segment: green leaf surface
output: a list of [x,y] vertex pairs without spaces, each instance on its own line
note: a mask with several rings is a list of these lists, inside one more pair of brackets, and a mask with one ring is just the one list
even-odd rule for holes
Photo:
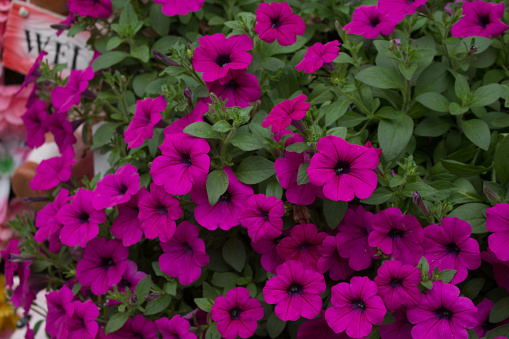
[[222,170],[218,169],[211,172],[208,175],[206,183],[206,188],[209,201],[210,205],[214,205],[218,200],[221,195],[225,193],[228,187],[229,183],[228,175]]
[[310,161],[302,163],[300,166],[299,166],[297,178],[297,184],[299,185],[303,185],[309,183],[309,179],[308,175],[307,170],[310,165]]
[[509,181],[509,135],[504,137],[499,143],[496,149],[494,157],[494,166],[496,175],[499,177],[504,185]]
[[424,93],[418,96],[416,100],[423,105],[428,108],[438,112],[449,112],[449,101],[442,95],[438,93],[428,92],[429,93]]
[[483,233],[487,233],[486,226],[486,219],[485,214],[489,206],[484,204],[478,203],[469,203],[460,206],[453,210],[449,215],[451,217],[457,217],[462,220],[467,222],[471,225],[472,229],[472,233],[476,234]]
[[109,123],[102,124],[96,131],[93,135],[93,143],[91,147],[91,149],[95,149],[103,146],[107,144],[111,139],[112,138],[115,131],[118,126],[122,125],[122,123],[118,122],[112,123],[114,122],[107,122]]
[[386,89],[393,89],[404,88],[403,83],[403,79],[398,74],[391,70],[387,68],[379,66],[374,66],[362,70],[354,77],[358,80],[366,84],[377,88]]
[[334,201],[327,199],[323,199],[323,211],[326,221],[328,225],[331,229],[335,229],[338,225],[343,219],[347,211],[348,207],[348,202],[342,201]]
[[119,63],[129,56],[127,53],[119,51],[112,51],[101,55],[94,61],[92,65],[92,69],[96,72],[100,70],[108,68]]
[[491,135],[489,127],[485,121],[478,119],[470,119],[472,120],[461,121],[461,126],[465,134],[469,140],[477,146],[484,150],[488,150],[490,143],[491,139]]
[[259,138],[253,134],[241,132],[236,132],[231,140],[232,144],[237,147],[244,151],[252,151],[260,149],[264,147],[264,141]]
[[160,297],[149,302],[146,307],[145,310],[144,314],[147,315],[151,315],[156,314],[162,312],[170,305],[171,299],[172,299],[170,295],[166,294]]
[[125,324],[129,317],[129,313],[127,312],[120,312],[113,314],[108,321],[105,328],[105,334],[113,333],[114,332],[118,330]]
[[226,241],[222,248],[222,254],[225,261],[237,271],[240,272],[242,271],[245,265],[246,257],[246,249],[242,241],[235,237],[236,238],[231,238]]
[[184,133],[186,133],[196,137],[205,138],[217,139],[221,139],[221,137],[219,133],[215,131],[212,130],[212,126],[205,122],[196,122],[191,124],[184,128]]
[[269,316],[267,322],[267,330],[271,338],[278,338],[285,328],[286,326],[286,322],[279,319],[276,314],[273,311]]
[[509,317],[509,297],[507,297],[497,301],[493,306],[490,312],[489,318],[489,322],[492,323],[498,323],[505,320]]
[[404,151],[412,135],[413,129],[413,120],[407,115],[400,115],[399,120],[382,120],[379,125],[378,130],[378,137],[382,153],[387,161],[397,160],[398,155]]
[[258,156],[253,156],[244,159],[239,166],[236,173],[238,180],[246,184],[250,184],[250,185],[259,183],[269,178],[275,174],[274,163],[264,157]]

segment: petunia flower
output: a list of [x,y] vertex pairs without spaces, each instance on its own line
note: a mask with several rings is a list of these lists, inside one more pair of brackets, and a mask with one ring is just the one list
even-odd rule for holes
[[389,338],[408,339],[412,339],[411,331],[414,325],[408,321],[407,316],[407,309],[403,307],[395,311],[393,314],[396,320],[393,323],[385,325],[380,325],[379,330],[380,330],[381,338]]
[[227,291],[226,297],[220,296],[217,297],[214,304],[211,308],[211,316],[213,321],[217,321],[217,328],[224,339],[236,339],[238,335],[242,338],[250,338],[255,332],[258,325],[257,321],[262,319],[264,314],[263,308],[259,300],[251,297],[248,289],[243,287],[238,287]]
[[451,27],[451,35],[454,37],[460,37],[479,36],[487,38],[496,37],[504,33],[509,27],[500,20],[504,16],[505,8],[504,1],[499,4],[478,0],[480,1],[465,2],[462,7],[462,16],[460,20]]
[[391,20],[399,16],[402,18],[399,20],[393,20],[396,21],[400,21],[404,19],[406,15],[411,15],[415,13],[418,7],[425,5],[427,0],[380,0],[378,3],[378,10],[382,13],[390,13]]
[[166,192],[175,195],[183,195],[189,193],[194,185],[205,185],[210,165],[210,158],[207,153],[211,150],[207,140],[193,137],[184,133],[166,134],[163,144],[159,147],[162,151],[162,155],[155,158],[150,169],[151,174],[155,184],[163,186]]
[[325,279],[322,275],[313,270],[305,269],[301,262],[290,260],[278,266],[276,270],[277,275],[269,279],[263,289],[263,293],[265,300],[268,304],[276,304],[275,309],[275,313],[280,320],[285,321],[297,321],[301,316],[308,319],[312,319],[318,315],[322,306],[322,299],[319,294],[323,293],[326,289]]
[[162,187],[152,183],[150,186],[150,194],[142,198],[139,202],[139,219],[142,220],[142,228],[146,238],[150,239],[154,239],[159,236],[160,241],[164,242],[169,240],[175,232],[176,225],[175,220],[179,219],[182,215],[182,210],[177,199],[164,191]]
[[261,95],[261,89],[258,80],[255,75],[249,73],[244,69],[240,70],[234,69],[236,70],[231,70],[221,79],[205,83],[210,92],[214,93],[223,100],[227,100],[226,107],[230,107],[239,106],[240,108],[244,108],[248,107],[250,102],[254,102],[260,99]]
[[100,210],[113,207],[119,204],[128,202],[131,198],[134,195],[139,191],[140,181],[140,177],[136,167],[128,163],[123,166],[119,167],[115,173],[107,175],[101,180],[97,184],[94,194],[93,205],[95,209]]
[[361,205],[348,208],[344,218],[339,224],[337,228],[338,232],[336,236],[339,254],[341,257],[349,259],[349,266],[356,271],[360,271],[368,268],[371,264],[371,260],[377,252],[371,248],[368,243],[368,238],[369,234],[372,230],[371,221],[373,217],[373,213],[365,211]]
[[382,298],[389,312],[393,312],[403,306],[412,307],[419,303],[421,293],[417,286],[421,283],[421,271],[412,265],[403,265],[398,261],[386,261],[378,270],[377,275],[374,280],[378,287],[378,293]]
[[182,318],[179,314],[173,316],[171,320],[165,317],[159,319],[154,321],[162,335],[162,339],[195,339],[197,338],[195,334],[190,332],[190,324],[187,320]]
[[245,208],[240,213],[239,219],[242,226],[248,230],[248,234],[252,241],[255,242],[262,239],[273,239],[282,234],[283,222],[282,218],[285,212],[284,205],[282,201],[273,196],[266,196],[263,194],[257,194],[252,196],[247,200]]
[[253,42],[247,34],[239,35],[235,35],[227,38],[221,33],[217,33],[199,38],[199,46],[195,50],[192,61],[194,69],[198,72],[203,72],[202,78],[206,82],[210,82],[222,79],[226,76],[230,70],[242,70],[247,69],[252,59],[252,55],[246,51],[253,49]]
[[283,230],[283,233],[278,237],[274,239],[270,239],[260,240],[255,243],[251,241],[251,245],[254,251],[262,255],[260,261],[263,268],[267,271],[274,274],[276,273],[276,268],[281,264],[285,262],[285,259],[284,259],[278,255],[276,246],[284,237],[288,236],[289,232]]
[[379,158],[373,148],[368,148],[363,146],[351,144],[341,138],[334,136],[327,136],[320,139],[317,144],[317,149],[320,152],[312,156],[310,165],[307,170],[310,182],[317,186],[323,186],[323,193],[326,198],[335,201],[351,201],[356,196],[361,199],[369,198],[377,186],[378,177],[373,170],[379,165]]
[[110,230],[115,237],[122,240],[123,245],[127,247],[139,242],[143,236],[142,223],[138,216],[139,214],[139,202],[148,195],[150,194],[146,188],[142,187],[139,192],[132,196],[128,202],[118,205],[117,207],[119,214],[114,220]]
[[[79,105],[81,101],[81,93],[87,89],[89,81],[94,78],[94,72],[90,66],[85,70],[72,70],[68,81],[65,86],[55,87],[51,93],[51,99],[53,106],[61,111],[67,111],[75,105]],[[85,2],[89,5],[84,8],[91,8],[96,1],[86,0],[73,0],[75,2],[69,4],[70,9],[73,3]]]
[[66,182],[71,179],[72,171],[72,165],[78,161],[74,161],[75,154],[72,147],[68,147],[60,156],[44,160],[37,166],[35,175],[29,183],[30,188],[35,191],[48,190],[56,187],[62,182]]
[[191,112],[179,119],[171,123],[164,131],[165,135],[179,133],[183,133],[184,128],[191,124],[195,122],[203,121],[203,115],[209,111],[209,103],[211,103],[210,97],[200,99],[196,105]]
[[128,318],[126,323],[122,327],[122,328],[114,332],[109,335],[111,339],[157,339],[157,335],[158,331],[157,327],[155,323],[147,319],[139,313],[133,318]]
[[150,140],[153,136],[154,127],[162,118],[161,112],[167,108],[167,103],[164,97],[161,95],[156,98],[147,98],[143,100],[137,100],[136,105],[135,113],[124,134],[124,140],[128,144],[127,148],[136,148],[141,146],[145,140]]
[[97,295],[101,295],[106,293],[110,287],[117,284],[122,280],[122,276],[126,270],[127,264],[127,259],[129,252],[127,248],[123,246],[120,240],[115,239],[107,241],[105,238],[95,238],[89,242],[89,246],[85,248],[82,259],[78,262],[76,269],[76,277],[79,283],[84,286],[90,286],[93,294]]
[[[337,334],[330,328],[325,319],[325,310],[321,310],[319,317],[311,320],[305,321],[299,326],[296,339],[308,339],[312,338],[329,339],[351,339],[344,332]],[[367,339],[366,337],[362,339]],[[385,339],[385,337],[382,338]]]
[[333,286],[331,292],[332,294],[331,299],[332,307],[326,310],[325,317],[328,324],[336,334],[345,331],[348,336],[354,338],[360,338],[369,335],[372,329],[372,325],[377,325],[381,324],[387,311],[382,300],[377,294],[378,289],[376,284],[367,277],[354,276],[351,280],[349,284],[345,282]]
[[439,281],[434,281],[432,289],[427,291],[427,294],[422,295],[420,302],[416,307],[407,311],[408,320],[415,325],[411,332],[412,338],[416,339],[433,338],[449,338],[468,339],[467,329],[472,329],[477,325],[477,321],[476,317],[477,309],[469,298],[463,297],[459,297],[461,291],[456,286]]
[[496,282],[498,286],[504,289],[509,292],[509,261],[500,261],[489,247],[486,252],[481,252],[481,256],[483,260],[493,265],[493,274]]
[[60,152],[63,153],[67,148],[72,147],[73,144],[77,142],[77,140],[73,133],[73,127],[71,122],[67,120],[67,113],[54,113],[47,117],[46,124],[48,128],[53,135]]
[[489,247],[500,261],[508,261],[509,259],[509,203],[499,203],[490,208],[486,212],[486,227],[489,232],[494,232],[488,238]]
[[317,262],[317,272],[324,274],[329,270],[329,276],[332,280],[336,281],[348,279],[354,272],[348,265],[348,260],[341,257],[338,252],[338,248],[339,248],[336,237],[327,235],[323,242],[318,248],[318,250],[320,257]]
[[306,27],[304,20],[298,15],[293,13],[291,8],[287,2],[278,3],[276,2],[268,3],[262,2],[256,11],[256,24],[254,29],[262,41],[269,43],[273,43],[276,39],[279,44],[283,46],[288,46],[295,43],[298,35],[304,35]]
[[47,124],[46,126],[46,121],[49,115],[46,109],[46,102],[37,99],[34,104],[29,107],[25,114],[23,114],[21,118],[23,119],[25,126],[27,130],[27,146],[32,148],[40,146],[44,144],[45,140],[45,133],[49,130]]
[[[142,271],[138,271],[138,267],[136,263],[130,260],[126,260],[126,268],[122,276],[120,281],[116,284],[119,292],[125,293],[128,287],[131,292],[134,292],[139,282],[145,278],[148,275]],[[108,299],[108,306],[113,305],[118,305],[122,303],[112,299]],[[114,290],[111,287],[110,290]]]
[[92,203],[94,196],[94,192],[80,188],[69,205],[65,205],[59,210],[56,216],[57,219],[63,226],[60,233],[60,238],[63,244],[70,246],[75,246],[79,244],[82,248],[85,248],[86,242],[96,237],[99,231],[99,224],[102,224],[106,219],[106,213],[103,211],[98,211],[93,208]]
[[78,301],[74,301],[63,306],[66,312],[66,320],[68,331],[68,338],[95,339],[99,328],[98,324],[95,320],[99,315],[99,310],[92,300],[89,299],[84,302]]
[[186,15],[190,12],[195,12],[200,10],[205,0],[190,0],[186,1],[174,0],[154,0],[154,3],[158,4],[162,4],[162,13],[168,16]]
[[317,270],[317,263],[320,256],[318,249],[327,235],[325,232],[317,232],[317,227],[312,224],[306,224],[302,224],[296,225],[290,229],[290,236],[281,240],[277,246],[277,253],[283,258],[287,260],[296,260],[302,263],[305,269],[310,269]]
[[159,263],[161,271],[172,277],[177,277],[182,285],[189,285],[198,279],[201,274],[201,267],[209,264],[209,256],[206,254],[204,241],[198,237],[199,233],[198,227],[185,220],[177,227],[174,236],[168,241],[160,244],[164,252],[159,258]]
[[289,126],[293,121],[297,121],[303,119],[307,112],[310,107],[310,103],[306,102],[307,98],[306,94],[302,94],[291,100],[289,99],[285,100],[279,104],[274,107],[269,114],[262,123],[262,127],[266,128],[271,126],[271,133],[277,133]]
[[49,293],[45,295],[47,302],[48,309],[46,321],[46,325],[45,329],[52,337],[59,338],[68,338],[68,327],[66,322],[66,318],[65,305],[71,303],[74,297],[71,289],[64,285],[60,290]]
[[37,242],[43,242],[50,239],[53,234],[59,233],[63,225],[63,224],[59,222],[56,216],[58,212],[62,207],[66,206],[68,201],[69,195],[69,191],[63,187],[59,192],[54,201],[44,206],[43,209],[38,212],[35,221],[35,225],[38,229],[34,237]]
[[46,51],[42,50],[25,76],[23,82],[20,87],[17,93],[19,93],[20,92],[30,84],[36,82],[37,80],[42,74],[39,70],[40,68],[40,63],[43,59],[48,53]]
[[190,193],[191,198],[197,205],[194,210],[194,215],[197,222],[202,226],[210,230],[216,230],[218,227],[224,230],[228,230],[240,224],[239,218],[241,210],[245,208],[245,203],[253,194],[253,187],[242,183],[235,177],[233,171],[227,167],[223,169],[228,176],[229,184],[226,192],[222,194],[214,205],[210,205],[207,193],[204,187],[194,186]]
[[304,71],[305,74],[313,73],[319,70],[324,64],[328,64],[330,63],[339,56],[339,46],[342,44],[335,40],[330,42],[329,42],[324,45],[318,42],[308,48],[306,52],[302,61],[295,67],[297,71]]
[[111,0],[68,0],[67,4],[71,13],[83,17],[99,18],[108,19],[112,12],[112,4]]
[[[10,300],[15,307],[20,307],[24,305],[25,297],[29,292],[28,278],[30,274],[30,269],[31,261],[13,262],[11,259],[13,255],[19,255],[20,251],[18,247],[19,243],[18,239],[12,238],[5,250],[1,252],[1,256],[5,264],[4,268],[5,280],[5,286],[7,287],[13,292]],[[14,273],[16,272],[19,278],[19,284],[13,291],[14,279]]]
[[355,9],[352,18],[351,22],[344,26],[344,30],[349,34],[360,35],[368,39],[373,39],[377,37],[381,34],[384,35],[389,35],[392,33],[399,22],[404,19],[400,12],[385,12],[377,5],[364,5]]
[[441,270],[450,269],[458,271],[450,283],[455,285],[465,280],[468,274],[468,269],[474,270],[480,267],[481,263],[481,256],[478,242],[474,239],[470,238],[471,232],[471,226],[466,222],[455,217],[446,217],[441,220],[441,225],[429,225],[424,230],[425,237],[423,242],[424,254],[429,263],[431,273],[437,267]]

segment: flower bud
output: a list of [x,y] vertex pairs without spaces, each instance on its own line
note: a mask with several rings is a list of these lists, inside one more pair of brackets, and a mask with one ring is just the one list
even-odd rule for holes
[[192,92],[189,87],[185,87],[184,90],[184,96],[186,99],[189,105],[192,106],[193,96]]
[[328,62],[323,65],[324,69],[325,69],[330,72],[332,72],[336,70],[336,68],[334,64],[332,62]]
[[145,297],[145,300],[148,302],[152,301],[161,297],[162,296],[162,292],[154,292],[152,293],[151,293]]
[[413,194],[413,203],[416,204],[423,213],[425,215],[428,217],[430,216],[429,210],[427,206],[422,199],[422,198],[418,192],[416,190]]
[[7,260],[13,263],[21,263],[34,260],[38,258],[37,257],[33,255],[23,255],[11,253],[10,252]]
[[494,192],[489,188],[487,186],[483,186],[483,191],[488,198],[488,199],[497,203],[501,202],[501,198]]
[[162,53],[154,49],[153,48],[152,53],[153,55],[156,60],[161,61],[165,63],[170,66],[180,67],[180,64],[172,59],[168,57]]

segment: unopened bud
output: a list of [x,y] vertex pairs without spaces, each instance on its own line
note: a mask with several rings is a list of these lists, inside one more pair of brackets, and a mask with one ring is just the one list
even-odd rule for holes
[[38,258],[37,257],[33,255],[23,255],[10,253],[7,259],[9,261],[15,263],[21,263],[34,260]]
[[423,15],[428,15],[428,10],[426,6],[424,5],[419,5],[421,6],[417,7],[416,11],[425,14]]
[[85,118],[81,118],[79,119],[74,120],[70,123],[72,124],[73,131],[76,131],[79,126],[84,122],[87,120]]
[[47,196],[40,196],[36,197],[22,197],[21,199],[24,203],[28,204],[36,202],[45,202],[50,200],[51,199]]
[[427,206],[422,199],[422,198],[418,192],[416,190],[413,194],[413,203],[416,204],[423,213],[425,215],[428,217],[430,216],[429,210]]
[[474,54],[478,51],[478,47],[475,45],[473,45],[470,47],[469,54]]
[[192,106],[193,96],[192,92],[189,87],[185,87],[184,90],[184,96],[186,99],[189,105]]
[[189,59],[192,59],[194,53],[193,52],[191,49],[187,49],[187,55]]
[[82,96],[90,99],[96,99],[97,95],[97,94],[88,89],[86,89],[86,90],[82,92]]
[[324,69],[325,69],[330,72],[332,72],[336,70],[336,68],[334,64],[332,62],[328,62],[323,65]]
[[490,200],[498,203],[502,201],[501,200],[500,196],[499,196],[489,188],[487,186],[483,186],[483,191],[488,198]]
[[154,292],[150,294],[145,297],[145,299],[148,303],[149,302],[156,299],[160,298],[162,296],[162,292]]
[[123,88],[125,87],[127,80],[125,76],[125,75],[122,74],[120,77],[120,87]]
[[335,22],[335,26],[338,31],[344,30],[343,29],[343,27],[337,19]]
[[292,120],[291,125],[298,129],[298,130],[302,132],[303,131],[305,131],[305,125],[301,122],[303,121],[297,120]]
[[152,52],[153,55],[156,60],[163,62],[170,66],[180,67],[180,64],[162,53],[154,49]]
[[390,172],[392,176],[392,177],[396,177],[396,174],[394,170],[392,169],[391,168]]

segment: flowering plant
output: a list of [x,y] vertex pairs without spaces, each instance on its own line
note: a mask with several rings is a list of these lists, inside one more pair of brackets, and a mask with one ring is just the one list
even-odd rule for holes
[[[507,31],[505,5],[479,1],[459,3],[383,0],[359,6],[343,2],[297,1],[267,4],[256,1],[68,0],[73,20],[67,20],[69,36],[88,29],[96,57],[88,69],[72,71],[67,80],[59,76],[63,66],[37,62],[33,106],[24,114],[31,147],[41,144],[41,133],[51,131],[62,155],[40,165],[31,187],[49,202],[37,215],[11,222],[22,238],[3,251],[7,284],[13,290],[12,303],[29,314],[34,295],[43,287],[48,301],[47,322],[34,330],[45,331],[54,338],[257,338],[500,338],[509,336],[508,285],[509,263],[509,108]],[[82,124],[84,141],[95,153],[95,161],[106,156],[109,168],[79,182],[71,176],[73,130]],[[20,276],[20,286],[12,287],[13,272]]]

